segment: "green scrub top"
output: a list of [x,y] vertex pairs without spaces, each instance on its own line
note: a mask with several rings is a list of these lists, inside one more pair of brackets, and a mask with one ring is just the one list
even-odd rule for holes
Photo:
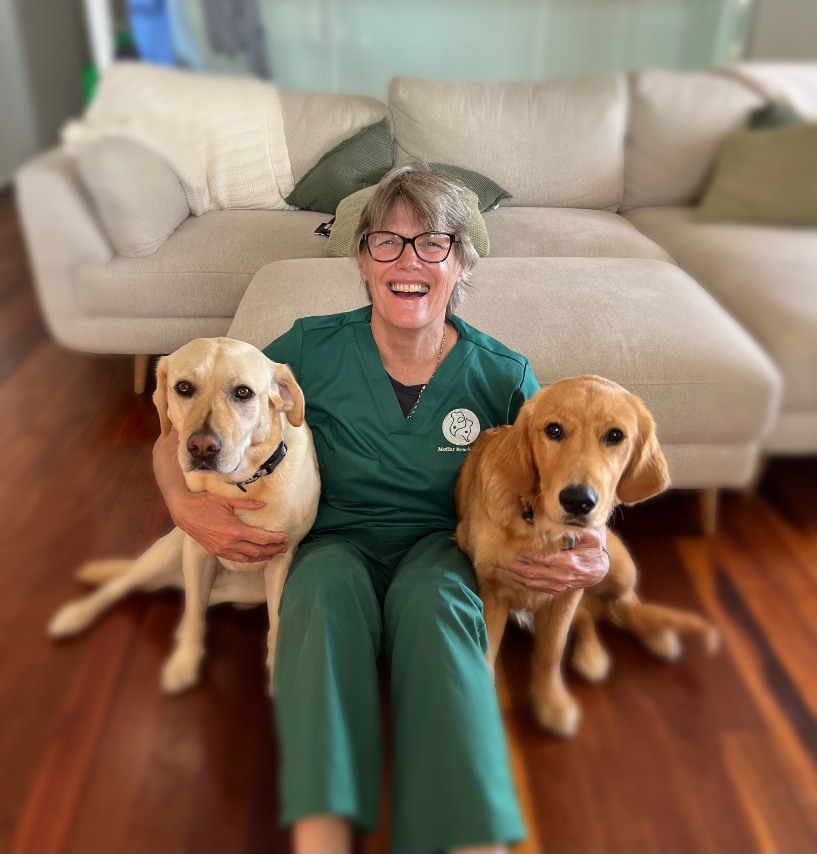
[[299,319],[290,330],[263,350],[270,359],[290,365],[306,398],[306,417],[314,437],[322,482],[321,500],[312,533],[333,532],[381,542],[413,542],[427,533],[455,528],[454,485],[460,465],[480,431],[514,421],[522,404],[540,388],[528,360],[455,317],[450,318],[460,338],[430,381],[411,420],[405,419],[380,357],[371,330],[371,305],[345,314]]

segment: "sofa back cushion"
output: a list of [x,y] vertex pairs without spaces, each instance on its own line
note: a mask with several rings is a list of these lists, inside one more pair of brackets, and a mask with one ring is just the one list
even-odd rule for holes
[[396,76],[390,83],[389,102],[394,126],[396,162],[406,156],[468,168],[486,175],[513,195],[501,205],[603,209],[616,210],[623,196],[624,138],[626,126],[626,87],[623,75],[603,75],[560,80],[501,83],[451,83]]
[[285,90],[279,90],[288,150],[295,184],[327,153],[361,129],[379,121],[388,115],[386,104],[367,96]]
[[623,208],[663,205],[687,205],[696,203],[708,181],[718,149],[724,137],[731,132],[746,126],[751,112],[763,103],[762,98],[737,81],[711,72],[647,70],[634,73],[631,77],[631,105],[626,158],[624,202]]

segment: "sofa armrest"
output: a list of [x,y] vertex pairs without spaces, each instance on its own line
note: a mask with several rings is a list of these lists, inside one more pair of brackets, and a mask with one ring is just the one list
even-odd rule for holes
[[84,350],[94,349],[82,327],[82,313],[77,304],[73,283],[73,272],[80,263],[106,264],[114,257],[115,252],[80,181],[74,159],[59,149],[53,149],[35,157],[22,166],[15,176],[16,200],[40,306],[50,331],[59,342],[67,346]]

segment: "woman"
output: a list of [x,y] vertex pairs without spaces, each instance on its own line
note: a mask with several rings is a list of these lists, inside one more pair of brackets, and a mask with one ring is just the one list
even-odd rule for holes
[[[500,714],[485,654],[485,628],[472,567],[450,538],[455,524],[453,487],[463,451],[482,429],[513,421],[522,403],[539,388],[528,361],[452,315],[477,258],[467,231],[468,209],[456,184],[418,164],[407,164],[387,174],[363,212],[354,243],[358,267],[372,305],[346,314],[301,320],[264,351],[272,359],[290,364],[304,389],[322,477],[321,502],[315,526],[298,551],[282,596],[275,676],[275,709],[282,754],[282,822],[292,824],[295,851],[350,851],[352,830],[368,830],[376,825],[380,787],[380,733],[376,658],[384,653],[390,669],[394,748],[393,851],[421,852],[470,847],[496,851],[524,836],[508,765]],[[175,522],[212,552],[236,560],[259,561],[286,547],[286,536],[243,526],[231,510],[256,504],[188,493],[179,477],[171,437],[156,444],[156,472]],[[608,569],[598,534],[586,531],[576,548],[546,561],[524,554],[508,569],[532,588],[553,592],[597,583]]]

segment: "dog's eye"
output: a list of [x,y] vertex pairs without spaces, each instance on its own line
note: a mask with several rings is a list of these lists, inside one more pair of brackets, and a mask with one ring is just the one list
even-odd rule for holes
[[189,381],[178,381],[174,388],[177,394],[183,397],[192,397],[195,391],[195,387]]
[[244,401],[250,400],[254,395],[253,390],[246,386],[241,385],[237,387],[234,391],[234,396],[238,399]]
[[550,423],[545,428],[545,433],[548,438],[555,441],[561,441],[564,437],[564,432],[562,426],[557,423]]
[[622,431],[616,428],[611,428],[606,434],[604,438],[605,445],[616,445],[621,443],[625,437]]

